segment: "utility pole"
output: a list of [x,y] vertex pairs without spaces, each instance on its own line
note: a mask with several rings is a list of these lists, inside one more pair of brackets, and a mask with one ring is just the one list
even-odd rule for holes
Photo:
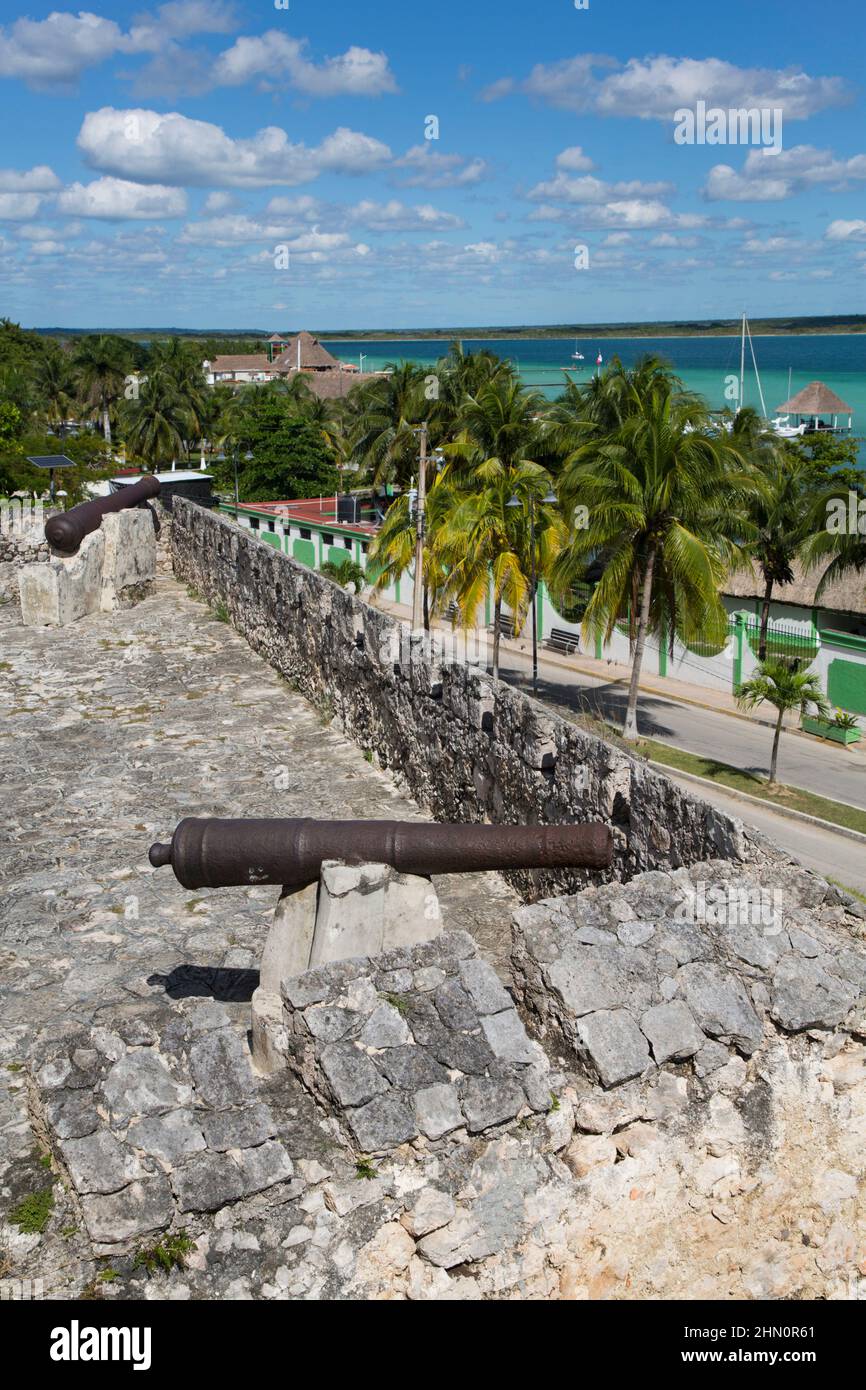
[[412,631],[417,632],[423,628],[423,560],[426,494],[427,436],[428,427],[426,420],[420,427],[420,453],[416,509],[416,527],[415,570],[413,596]]

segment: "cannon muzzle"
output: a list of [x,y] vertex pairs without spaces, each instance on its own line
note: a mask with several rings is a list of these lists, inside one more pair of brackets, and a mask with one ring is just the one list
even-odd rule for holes
[[160,493],[160,481],[152,475],[145,475],[137,483],[125,486],[106,497],[79,504],[68,511],[51,517],[45,524],[45,536],[54,549],[66,555],[75,554],[86,536],[100,527],[103,516],[137,506]]
[[187,889],[268,884],[298,887],[317,881],[323,861],[333,859],[351,863],[385,863],[402,873],[425,875],[492,870],[575,868],[605,869],[612,863],[613,833],[607,824],[517,825],[414,823],[391,821],[321,821],[310,819],[240,819],[186,818],[179,823],[169,844],[153,844],[148,855],[154,868],[170,864],[178,881]]

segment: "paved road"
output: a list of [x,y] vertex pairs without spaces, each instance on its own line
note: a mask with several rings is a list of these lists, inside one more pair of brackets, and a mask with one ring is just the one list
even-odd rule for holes
[[866,894],[866,847],[858,842],[824,829],[780,816],[774,811],[752,806],[724,793],[691,783],[666,769],[666,774],[685,790],[708,801],[718,809],[755,827],[771,838],[781,847],[795,855],[803,865],[840,884]]
[[[638,723],[641,734],[756,774],[768,774],[773,731],[766,726],[643,692],[638,701]],[[777,776],[782,782],[866,809],[866,756],[861,752],[815,743],[796,733],[783,732]],[[627,688],[540,659],[539,697],[574,710],[601,716],[621,725],[627,700]],[[530,662],[522,653],[502,649],[501,670],[503,678],[528,691]]]

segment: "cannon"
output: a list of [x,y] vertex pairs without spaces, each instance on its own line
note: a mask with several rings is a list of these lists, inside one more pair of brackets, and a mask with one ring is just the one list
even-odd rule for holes
[[[134,484],[128,485],[106,497],[79,504],[65,512],[51,517],[45,524],[45,536],[53,548],[62,554],[75,555],[86,535],[100,528],[103,516],[143,504],[160,493],[160,481],[152,475],[146,475]],[[158,525],[154,515],[154,525]]]
[[188,889],[270,884],[298,888],[317,881],[324,860],[339,860],[349,863],[386,863],[402,874],[425,875],[494,870],[573,868],[604,869],[612,863],[613,833],[607,824],[513,825],[416,823],[392,821],[328,821],[309,819],[251,819],[185,818],[177,825],[169,844],[157,843],[150,848],[149,859],[154,868],[170,864],[179,883]]

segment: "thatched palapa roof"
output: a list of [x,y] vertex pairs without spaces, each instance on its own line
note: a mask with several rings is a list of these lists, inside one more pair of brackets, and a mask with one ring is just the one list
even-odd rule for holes
[[321,343],[308,332],[303,331],[290,340],[285,350],[278,356],[274,358],[274,366],[281,370],[295,370],[298,365],[298,345],[300,340],[300,365],[302,369],[324,370],[339,369],[339,362],[323,347]]
[[847,404],[821,381],[813,381],[790,399],[776,408],[779,413],[783,412],[809,416],[853,414],[852,407]]
[[[828,585],[820,601],[816,602],[816,590],[829,561],[822,563],[810,570],[806,571],[798,559],[793,563],[794,579],[790,585],[774,585],[772,598],[774,602],[784,602],[806,607],[816,606],[822,610],[866,616],[866,574],[850,570]],[[722,591],[732,597],[758,599],[763,597],[764,581],[758,567],[753,563],[748,567],[728,575],[722,586]]]

